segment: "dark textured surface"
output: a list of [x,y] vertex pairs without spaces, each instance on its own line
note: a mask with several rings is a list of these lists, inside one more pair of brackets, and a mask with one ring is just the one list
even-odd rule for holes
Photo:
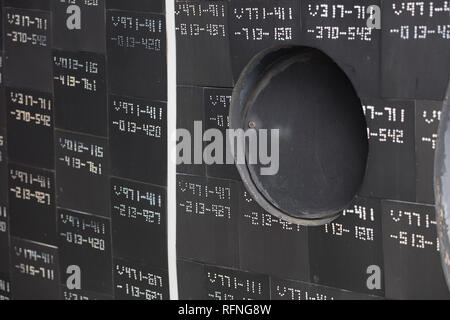
[[409,9],[399,1],[382,1],[382,19],[384,26],[382,34],[381,65],[381,93],[382,97],[395,98],[399,97],[412,99],[443,100],[448,85],[450,65],[450,52],[448,48],[449,36],[449,11],[448,4],[443,1],[431,1],[410,5]]
[[[2,55],[2,84],[0,146],[0,298],[8,299],[169,299],[166,234],[166,178],[167,148],[165,19],[163,1],[72,1],[12,0],[2,2],[4,51]],[[70,15],[65,12],[71,4],[78,6],[81,13],[81,30],[71,30],[65,24]],[[68,288],[67,283],[72,283],[68,266],[79,266],[81,273],[81,290]]]
[[[247,294],[265,296],[265,279],[255,275],[269,275],[272,299],[304,300],[309,299],[359,299],[450,298],[440,263],[432,192],[433,162],[436,136],[442,102],[450,72],[446,65],[450,51],[450,39],[445,35],[429,34],[435,40],[403,39],[390,29],[408,25],[413,35],[414,26],[427,25],[430,31],[449,24],[448,9],[444,1],[435,1],[415,10],[416,18],[411,18],[411,8],[396,14],[393,10],[402,6],[401,1],[382,1],[387,24],[382,24],[383,31],[366,28],[366,1],[253,1],[177,1],[177,25],[213,21],[229,32],[224,37],[229,39],[234,82],[250,59],[262,50],[292,44],[318,48],[332,58],[349,77],[362,101],[368,127],[369,151],[366,176],[359,195],[341,217],[327,226],[306,228],[288,224],[272,216],[255,204],[235,177],[206,167],[206,175],[180,165],[178,180],[185,182],[178,186],[178,268],[180,296],[184,298],[242,298],[240,289],[232,286],[212,287],[214,280],[208,265],[217,265],[220,257],[224,279],[244,278],[257,283]],[[186,82],[186,76],[178,82],[182,91],[189,84],[191,92],[210,86],[218,87],[210,75],[218,72],[216,80],[229,73],[188,58],[203,48],[207,51],[217,40],[214,35],[201,37],[178,30],[178,61],[185,71],[194,66],[201,69],[192,82]],[[188,215],[179,203],[211,203],[214,199],[189,195],[184,188],[186,180],[191,183],[193,189],[218,186],[231,186],[231,196],[240,191],[237,208],[234,201],[227,203],[215,200],[215,204],[224,206],[230,214],[227,218],[192,211]],[[183,98],[178,101],[178,117],[183,119],[179,126],[196,118],[191,111],[202,107],[207,115],[210,107],[206,101],[191,100],[190,110]],[[379,266],[381,273],[381,288],[372,290],[367,285],[371,266]],[[238,238],[238,262],[231,252],[203,254],[207,248],[229,248],[235,234]],[[211,6],[220,12],[228,12],[228,22],[214,15]],[[209,228],[228,230],[212,237]],[[428,51],[433,58],[423,60]],[[232,90],[233,86],[224,86],[222,90]],[[430,16],[430,4],[436,9]],[[369,3],[381,5],[379,0]],[[227,58],[220,67],[227,66]],[[281,99],[288,99],[280,92]]]
[[[415,101],[395,100],[379,100],[365,99],[363,102],[367,121],[369,141],[369,152],[366,176],[361,191],[361,195],[384,199],[391,199],[414,202],[416,198],[416,180],[415,125]],[[431,153],[430,158],[434,157]]]
[[[362,100],[369,129],[369,162],[363,189],[345,213],[331,225],[314,228],[299,227],[276,219],[253,202],[232,168],[179,166],[177,186],[178,285],[181,299],[355,299],[448,298],[438,248],[432,186],[434,145],[443,97],[448,84],[449,38],[441,29],[450,22],[444,0],[431,1],[413,17],[411,9],[395,14],[393,3],[401,10],[401,1],[382,0],[386,22],[384,31],[365,31],[364,11],[367,1],[345,1],[345,15],[337,1],[259,0],[177,1],[178,83],[178,126],[192,130],[192,120],[204,120],[204,126],[224,130],[232,90],[245,63],[261,50],[289,43],[317,47],[328,55],[347,73]],[[74,0],[82,9],[82,31],[68,31],[65,24],[67,2],[56,0],[3,0],[0,123],[0,299],[167,299],[169,295],[166,245],[167,201],[165,181],[166,145],[166,62],[163,0],[99,0],[99,5],[85,5],[84,1]],[[82,267],[82,290],[70,290],[66,285],[68,264]],[[414,27],[426,26],[432,32],[424,39],[402,39],[396,31],[402,26],[414,36]],[[379,266],[382,278],[381,289],[370,290],[366,285],[369,266]],[[46,20],[47,28],[16,24],[7,13]],[[77,70],[56,65],[54,57],[78,59],[84,66]],[[14,41],[16,31],[36,35],[33,42]],[[27,103],[11,99],[11,92],[23,94]],[[85,61],[99,67],[85,70]],[[149,20],[162,28],[152,29]],[[436,10],[430,15],[430,2]],[[136,17],[142,26],[136,28]]]
[[55,117],[56,127],[67,130],[85,133],[98,136],[107,136],[107,127],[104,120],[107,116],[106,99],[106,77],[105,58],[104,54],[100,54],[81,52],[76,53],[59,50],[53,50],[53,68],[55,107]]

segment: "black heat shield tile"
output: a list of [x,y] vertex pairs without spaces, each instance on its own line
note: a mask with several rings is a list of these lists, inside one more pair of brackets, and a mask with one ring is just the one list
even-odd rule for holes
[[52,46],[52,36],[51,13],[47,11],[33,10],[13,8],[6,8],[3,10],[4,18],[4,25],[5,73],[5,85],[11,86],[34,89],[45,92],[52,92],[53,87],[51,54]]
[[59,279],[60,272],[59,267],[58,248],[44,244],[29,241],[16,238],[11,238],[10,254],[12,259],[11,264],[11,295],[14,300],[57,300],[60,294]]
[[56,163],[57,187],[56,185],[58,207],[70,209],[108,217],[110,216],[109,207],[109,157],[107,139],[57,130],[55,133],[56,147]]
[[[381,216],[381,205],[380,200],[357,198],[337,220],[325,226],[308,228],[311,268],[311,282],[323,285],[376,296],[384,296],[383,263]],[[372,277],[374,281],[367,281]]]
[[54,31],[54,47],[65,50],[78,51],[84,51],[101,53],[105,53],[106,48],[105,11],[105,0],[93,1],[86,1],[80,0],[68,1],[52,0],[53,25]]
[[[177,114],[183,116],[177,116],[177,129],[187,130],[191,137],[191,143],[193,138],[195,140],[194,123],[196,121],[200,121],[204,124],[205,111],[203,103],[203,88],[190,86],[177,86]],[[200,164],[195,164],[194,157],[194,151],[195,145],[191,144],[189,163],[184,162],[178,165],[177,166],[177,172],[202,176],[206,176],[206,168],[203,162]],[[184,156],[184,152],[179,155]],[[181,144],[181,137],[180,142]]]
[[234,267],[238,267],[238,236],[237,231],[238,215],[237,184],[231,180],[227,180],[177,174],[177,251],[178,257],[194,260],[205,263]]
[[374,28],[368,28],[370,17],[368,13],[369,5],[375,5],[380,6],[380,0],[368,2],[363,0],[339,1],[323,1],[312,0],[308,1],[301,1],[301,16],[302,32],[298,44],[310,46],[321,50],[335,61],[346,73],[352,82],[360,98],[379,97],[379,83],[381,30]]
[[69,130],[99,136],[107,136],[107,105],[106,82],[105,55],[85,52],[79,52],[75,53],[66,51],[53,50],[53,73],[55,104],[56,127],[60,129]]
[[50,169],[54,169],[54,100],[52,94],[25,89],[11,88],[5,88],[7,115],[7,137],[9,142],[8,147],[8,153],[10,160],[38,167]]
[[443,100],[446,91],[449,83],[450,69],[450,27],[449,22],[450,6],[448,2],[443,0],[419,2],[406,2],[395,0],[387,0],[382,2],[382,22],[383,26],[382,35],[381,76],[381,88],[383,97],[394,98],[406,98],[426,100]]
[[417,181],[416,188],[416,192],[417,202],[422,203],[433,204],[435,203],[434,190],[434,159],[438,135],[438,130],[441,116],[442,102],[434,101],[416,101],[415,137],[416,143],[416,177]]
[[111,171],[113,175],[163,186],[167,185],[167,106],[165,102],[138,99],[120,96],[110,96],[109,101],[109,132],[111,155]]
[[415,101],[383,100],[366,100],[363,107],[365,112],[368,129],[369,147],[369,151],[366,175],[360,193],[362,196],[375,198],[400,200],[405,201],[415,201],[416,168],[415,161]]
[[300,40],[300,24],[301,16],[299,0],[229,0],[229,30],[231,58],[234,80],[237,81],[242,71],[251,59],[257,54],[266,49],[294,44],[298,44]]
[[336,300],[380,300],[380,297],[361,294],[353,292],[335,288],[317,285],[308,283],[282,279],[274,277],[271,277],[271,300],[300,301],[313,301]]
[[107,9],[115,9],[145,12],[164,13],[164,0],[150,0],[152,1],[144,0],[129,0],[125,1],[121,0],[106,0],[106,5]]
[[108,75],[108,90],[113,94],[163,101],[167,100],[166,50],[165,17],[161,14],[127,11],[107,10],[106,19]]
[[285,278],[306,281],[310,280],[309,269],[308,228],[288,223],[269,214],[256,203],[247,192],[242,184],[240,184],[239,211],[239,243],[240,269],[271,275],[277,275]]
[[385,282],[386,298],[391,299],[449,299],[450,296],[442,270],[439,249],[439,241],[437,235],[435,211],[433,206],[391,201],[382,201],[382,217]]
[[175,7],[177,46],[177,83],[185,85],[228,87],[233,85],[229,44],[230,36],[228,22],[228,4],[226,0],[218,1],[177,1]]
[[127,259],[138,262],[147,266],[151,266],[161,269],[167,269],[167,245],[166,241],[167,231],[167,219],[166,208],[167,204],[166,195],[166,190],[161,187],[153,186],[116,178],[111,178],[111,208],[113,243],[114,243],[113,252],[114,257]]
[[68,269],[71,266],[76,266],[80,268],[81,284],[81,289],[84,290],[111,295],[113,291],[113,273],[111,250],[111,241],[110,220],[95,216],[62,209],[58,209],[58,243],[60,259],[61,277],[61,284],[64,285],[70,283],[70,278],[71,274]]
[[38,242],[54,245],[56,244],[55,181],[55,177],[54,172],[10,163],[8,179],[9,193],[10,231],[11,236],[18,237]]

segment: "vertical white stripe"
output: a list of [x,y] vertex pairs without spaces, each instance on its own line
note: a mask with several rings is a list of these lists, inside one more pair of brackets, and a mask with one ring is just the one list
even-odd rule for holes
[[165,0],[166,16],[167,48],[167,73],[168,85],[167,108],[167,115],[168,163],[167,198],[167,220],[168,262],[170,297],[171,300],[178,300],[177,266],[176,257],[176,164],[174,156],[174,152],[176,149],[176,112],[177,108],[176,63],[176,42],[175,19],[175,0]]

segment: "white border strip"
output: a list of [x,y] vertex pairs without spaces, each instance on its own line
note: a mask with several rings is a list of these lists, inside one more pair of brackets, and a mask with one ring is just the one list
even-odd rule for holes
[[177,104],[176,53],[176,42],[175,19],[175,0],[165,0],[166,20],[167,46],[167,79],[168,83],[167,102],[167,124],[168,162],[167,197],[167,234],[168,266],[169,280],[170,300],[178,300],[177,262],[176,247],[176,164],[173,152],[176,150],[176,116]]

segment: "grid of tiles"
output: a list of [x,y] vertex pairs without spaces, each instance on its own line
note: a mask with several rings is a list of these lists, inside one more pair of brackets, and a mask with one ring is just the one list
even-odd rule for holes
[[[433,159],[442,103],[448,84],[450,69],[449,2],[439,0],[420,2],[389,0],[374,1],[258,0],[176,1],[178,96],[178,127],[193,130],[193,120],[201,120],[206,128],[226,129],[232,91],[240,73],[254,55],[272,47],[294,45],[315,47],[326,53],[347,73],[363,102],[367,120],[370,149],[367,172],[363,187],[352,205],[337,221],[324,227],[306,228],[287,224],[266,213],[247,194],[234,167],[220,166],[179,166],[177,172],[177,244],[179,289],[181,298],[225,299],[240,298],[305,299],[450,298],[441,269],[433,197]],[[369,4],[381,7],[381,30],[367,28],[367,11]],[[373,285],[371,274],[382,274],[381,285]]]
[[163,0],[4,0],[2,4],[2,74],[0,132],[1,136],[0,298],[8,299],[169,299],[166,234],[167,134],[166,36]]

